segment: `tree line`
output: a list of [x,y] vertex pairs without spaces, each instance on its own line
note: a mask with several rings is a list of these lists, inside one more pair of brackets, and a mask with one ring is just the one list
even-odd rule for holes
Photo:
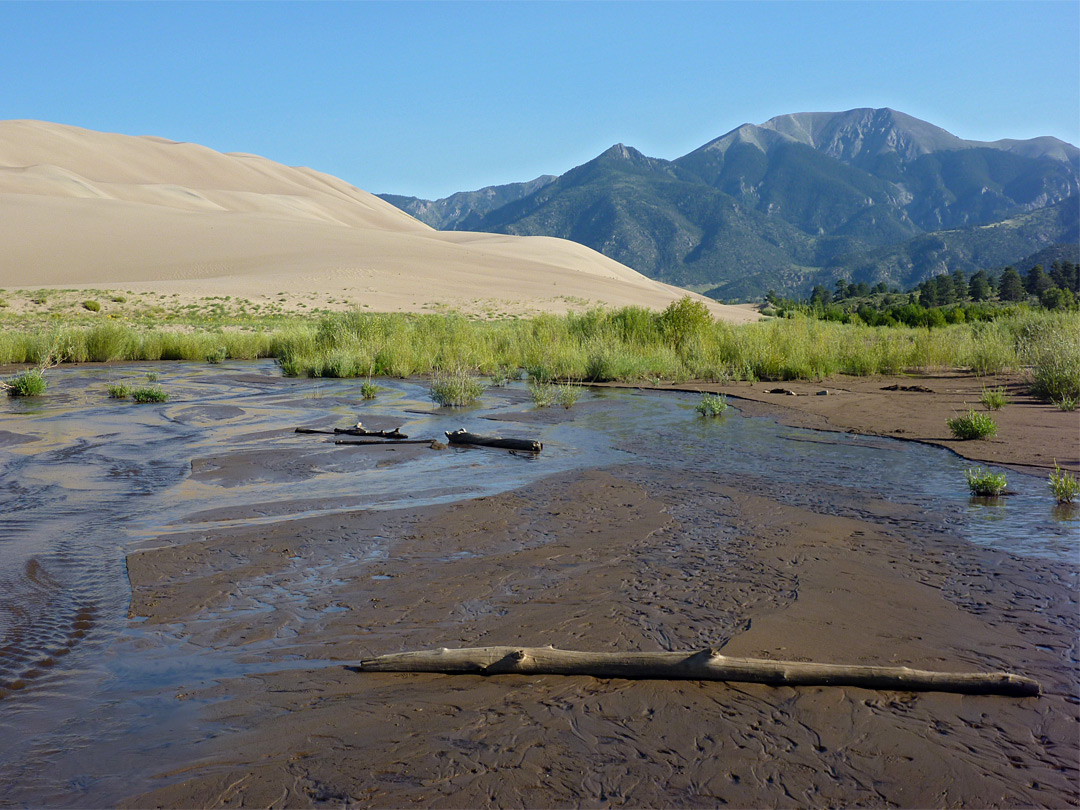
[[982,269],[967,277],[959,270],[930,278],[904,292],[881,283],[871,286],[864,282],[855,283],[839,278],[831,290],[823,285],[815,285],[808,299],[785,299],[770,290],[766,297],[766,312],[782,316],[799,313],[822,319],[848,323],[856,321],[872,325],[938,326],[976,320],[990,320],[1020,304],[1052,310],[1076,309],[1080,303],[1080,265],[1067,261],[1055,261],[1048,272],[1038,263],[1022,274],[1009,265],[998,275]]

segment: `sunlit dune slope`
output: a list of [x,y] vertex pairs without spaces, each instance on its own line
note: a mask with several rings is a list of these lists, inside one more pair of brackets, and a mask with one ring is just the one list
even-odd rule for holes
[[[582,302],[663,307],[686,292],[654,281],[581,245],[553,238],[435,231],[385,202],[334,177],[306,168],[288,167],[254,155],[220,153],[199,145],[148,137],[125,136],[36,121],[0,121],[0,287],[96,287],[177,293],[182,299],[221,294],[253,299],[280,295],[329,297],[378,310],[417,310],[438,305],[470,311],[495,307],[504,311],[563,311]],[[716,315],[735,321],[754,319],[754,312],[708,302]]]

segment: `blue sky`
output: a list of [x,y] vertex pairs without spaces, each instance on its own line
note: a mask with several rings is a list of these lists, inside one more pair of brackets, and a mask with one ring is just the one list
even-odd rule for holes
[[656,157],[673,159],[745,122],[758,123],[783,113],[889,106],[944,127],[960,137],[982,140],[1050,135],[1080,143],[1080,2],[968,2],[558,2],[76,3],[0,2],[0,119],[33,118],[128,134],[148,134],[205,144],[218,150],[253,152],[292,165],[306,165],[334,174],[366,190],[430,197],[568,170],[620,141]]

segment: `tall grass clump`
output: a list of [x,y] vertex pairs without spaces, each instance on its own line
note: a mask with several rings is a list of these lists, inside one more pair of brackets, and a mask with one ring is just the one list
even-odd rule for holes
[[544,408],[549,406],[555,401],[555,387],[553,383],[533,378],[528,382],[528,389],[534,405],[537,408]]
[[988,497],[995,497],[1001,494],[1006,486],[1006,475],[1002,473],[996,474],[978,467],[966,470],[965,474],[970,491],[973,496]]
[[1043,312],[1036,313],[1032,312],[1024,315],[1017,323],[1018,340],[1022,357],[1030,365],[1031,389],[1033,394],[1043,400],[1053,402],[1069,398],[1080,398],[1080,313],[1055,314]]
[[961,440],[987,439],[995,435],[997,431],[997,425],[988,414],[977,412],[972,409],[967,414],[954,417],[947,420],[947,424],[954,437]]
[[107,387],[109,397],[115,399],[127,399],[131,394],[131,388],[127,384],[121,383],[114,384],[109,384]]
[[360,392],[363,399],[368,400],[372,400],[376,398],[380,387],[373,383],[369,379],[361,385]]
[[1049,487],[1059,504],[1071,504],[1080,492],[1080,483],[1070,472],[1060,469],[1055,459],[1055,468],[1049,477]]
[[981,403],[989,410],[998,410],[1008,404],[1008,400],[1004,386],[1000,386],[993,389],[983,389],[980,396]]
[[458,407],[467,405],[479,399],[484,390],[484,385],[475,377],[462,367],[447,371],[443,370],[434,372],[429,384],[429,395],[433,402],[442,407]]
[[26,397],[39,396],[45,393],[47,385],[43,372],[39,369],[32,369],[14,376],[3,384],[10,397]]

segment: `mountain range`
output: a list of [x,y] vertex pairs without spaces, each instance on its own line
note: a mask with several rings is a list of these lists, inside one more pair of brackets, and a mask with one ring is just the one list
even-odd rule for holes
[[941,272],[999,267],[1049,247],[1080,242],[1080,149],[1053,137],[987,142],[964,140],[932,124],[891,109],[861,108],[838,113],[802,113],[779,116],[759,125],[745,124],[673,161],[649,157],[620,143],[563,175],[460,193],[435,202],[388,194],[379,196],[437,229],[564,237],[588,246],[655,279],[700,290],[720,299],[755,299],[770,289],[786,294],[801,294],[817,283],[831,284],[836,278],[910,286]]

